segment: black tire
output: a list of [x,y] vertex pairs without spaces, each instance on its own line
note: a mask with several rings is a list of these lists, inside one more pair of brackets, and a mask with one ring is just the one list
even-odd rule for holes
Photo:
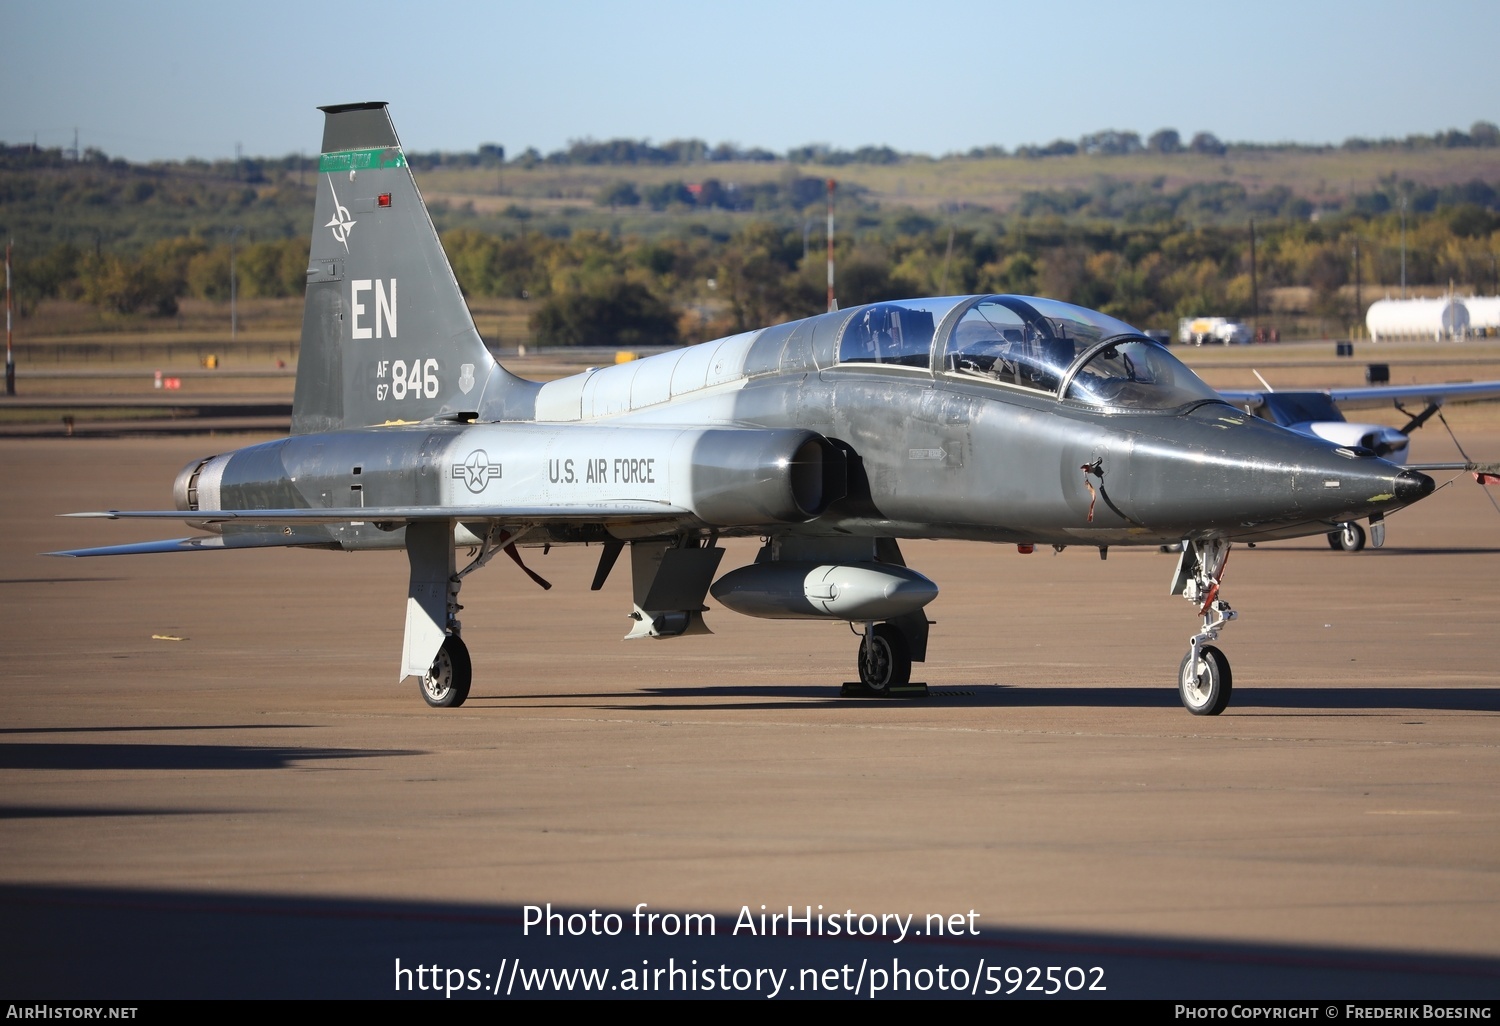
[[1340,548],[1347,552],[1359,552],[1365,547],[1366,541],[1365,530],[1358,524],[1351,521],[1342,525],[1341,529],[1338,533]]
[[1189,662],[1192,657],[1191,652],[1184,656],[1179,668],[1178,680],[1180,697],[1185,707],[1195,715],[1219,715],[1228,706],[1232,690],[1232,675],[1227,658],[1215,646],[1205,645],[1200,648],[1196,673],[1189,673]]
[[1330,548],[1335,551],[1342,551],[1342,531],[1334,531],[1327,534],[1327,538]]
[[873,672],[866,659],[868,640],[862,640],[858,651],[858,668],[860,681],[872,693],[878,695],[888,695],[892,688],[902,687],[909,683],[912,663],[909,646],[901,632],[889,623],[876,624],[872,634],[875,648]]
[[419,681],[419,687],[423,698],[430,707],[451,708],[461,706],[468,697],[472,679],[472,666],[466,644],[457,635],[449,635],[445,640],[431,668]]

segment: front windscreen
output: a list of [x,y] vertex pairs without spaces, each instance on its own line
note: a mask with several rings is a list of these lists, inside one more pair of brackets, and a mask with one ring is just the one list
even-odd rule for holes
[[954,374],[1055,395],[1075,401],[1121,409],[1160,410],[1176,408],[1190,402],[1217,399],[1217,394],[1167,351],[1124,322],[1098,312],[1052,300],[1028,297],[988,296],[974,303],[961,314],[949,335],[943,355],[942,369]]
[[1068,384],[1064,398],[1090,404],[1125,409],[1156,410],[1174,409],[1188,403],[1219,399],[1219,395],[1178,360],[1157,344],[1143,338],[1126,339],[1100,347],[1086,357]]
[[984,298],[964,312],[949,337],[943,360],[943,368],[959,374],[1045,392],[1055,392],[1076,357],[1104,338],[1137,332],[1128,325],[1100,313],[1050,300],[1009,296],[993,296]]

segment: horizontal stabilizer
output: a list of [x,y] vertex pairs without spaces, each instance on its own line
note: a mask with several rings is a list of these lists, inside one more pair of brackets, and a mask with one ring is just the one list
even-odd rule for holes
[[213,535],[151,541],[82,549],[49,552],[44,555],[63,557],[81,557],[115,555],[148,554],[207,551],[218,551],[230,549],[297,546],[305,543],[278,536],[260,535],[239,535],[228,537]]

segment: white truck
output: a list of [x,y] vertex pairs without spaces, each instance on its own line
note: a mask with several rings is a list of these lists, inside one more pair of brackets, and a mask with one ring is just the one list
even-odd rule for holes
[[1222,317],[1181,318],[1179,325],[1178,338],[1179,343],[1201,345],[1207,342],[1215,342],[1227,345],[1248,343],[1252,341],[1253,333],[1249,325]]

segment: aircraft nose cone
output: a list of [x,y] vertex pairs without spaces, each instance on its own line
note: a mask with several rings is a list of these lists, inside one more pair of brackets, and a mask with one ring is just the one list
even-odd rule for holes
[[1395,495],[1398,502],[1408,504],[1415,502],[1431,494],[1435,488],[1435,481],[1430,477],[1414,470],[1406,470],[1397,476],[1395,483]]

